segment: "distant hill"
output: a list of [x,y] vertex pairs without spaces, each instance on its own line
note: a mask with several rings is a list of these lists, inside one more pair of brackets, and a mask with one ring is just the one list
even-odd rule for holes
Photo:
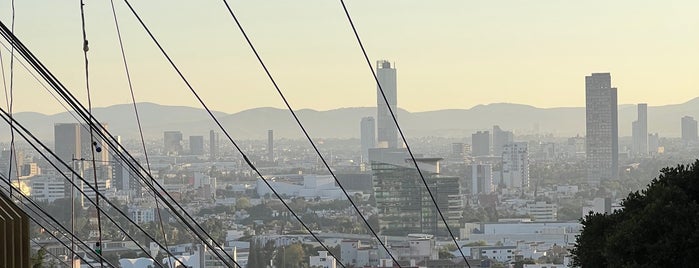
[[[410,112],[400,109],[398,116],[401,126],[409,137],[437,136],[450,137],[468,137],[476,130],[491,129],[493,125],[500,125],[502,129],[511,130],[518,134],[533,133],[536,128],[542,133],[552,133],[556,136],[572,136],[585,134],[585,109],[581,107],[539,108],[527,105],[505,103],[485,104],[466,109],[452,109],[422,112]],[[266,139],[267,129],[274,129],[276,138],[301,138],[302,133],[287,110],[267,107],[247,110],[232,114],[215,111],[216,116],[235,139]],[[161,138],[163,130],[181,130],[185,137],[192,135],[207,135],[210,129],[218,129],[203,109],[179,106],[169,106],[150,103],[138,103],[139,112],[143,125],[145,136],[150,139]],[[355,107],[321,111],[303,109],[297,111],[298,116],[313,138],[355,138],[359,136],[359,123],[362,117],[375,116],[375,107]],[[662,137],[680,137],[680,117],[688,115],[699,119],[699,97],[681,104],[648,107],[649,132],[659,132]],[[132,105],[127,104],[92,109],[97,119],[108,124],[111,131],[128,139],[137,137],[138,132]],[[53,124],[61,122],[77,122],[67,112],[51,115],[47,115],[31,112],[15,113],[15,118],[31,130],[39,137],[47,141],[53,141]],[[619,136],[631,136],[631,122],[636,120],[636,105],[619,105]],[[0,129],[0,140],[5,141],[9,140],[9,134],[5,123]]]

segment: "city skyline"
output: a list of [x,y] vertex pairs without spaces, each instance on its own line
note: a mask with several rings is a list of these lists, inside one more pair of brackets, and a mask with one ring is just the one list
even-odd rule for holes
[[[414,267],[509,267],[533,264],[537,267],[632,266],[641,262],[683,267],[694,262],[690,250],[699,246],[692,238],[699,224],[686,218],[697,213],[699,178],[699,90],[699,49],[699,18],[691,11],[699,9],[699,2],[648,3],[630,0],[571,2],[552,0],[507,2],[425,1],[288,1],[80,1],[71,5],[49,1],[0,1],[0,61],[6,104],[0,133],[0,215],[9,227],[0,231],[8,247],[0,251],[1,267],[54,265],[145,268],[178,264],[190,267]],[[639,242],[634,253],[613,248],[630,241]],[[648,222],[669,232],[646,231]],[[10,43],[17,58],[10,60]]]
[[[584,102],[579,76],[593,72],[610,72],[615,74],[615,83],[621,89],[619,103],[647,103],[654,106],[676,103],[695,97],[698,81],[691,71],[699,68],[699,53],[694,49],[699,43],[699,37],[691,32],[699,22],[690,12],[697,3],[686,1],[673,5],[624,1],[600,5],[546,1],[535,3],[485,3],[477,8],[471,8],[470,4],[452,1],[436,6],[413,1],[376,3],[360,1],[350,5],[372,61],[383,58],[389,59],[401,69],[401,108],[413,111],[471,107],[480,104],[503,102],[528,104],[538,107],[582,106]],[[326,110],[338,107],[372,107],[375,84],[352,37],[338,3],[318,3],[309,8],[292,4],[266,5],[258,3],[241,3],[234,6],[281,86],[295,107]],[[157,3],[139,3],[135,6],[213,109],[235,112],[255,107],[283,107],[219,3],[170,2],[165,8]],[[16,33],[78,97],[84,100],[79,15],[78,8],[48,1],[44,3],[17,3]],[[171,105],[198,106],[121,3],[117,3],[126,45],[126,52],[131,64],[137,101],[156,102]],[[120,60],[116,39],[107,3],[88,3],[86,10],[94,105],[98,107],[130,102]],[[62,110],[22,69],[17,67],[15,111],[58,112]],[[421,13],[434,20],[422,25],[412,20],[413,16]],[[9,22],[7,11],[0,14],[2,22]],[[605,44],[590,43],[594,40],[605,39]],[[286,14],[289,8],[299,12],[295,15]],[[39,28],[53,31],[35,34]],[[278,34],[299,31],[297,35]],[[425,50],[430,45],[440,49]],[[34,20],[38,15],[46,20]]]

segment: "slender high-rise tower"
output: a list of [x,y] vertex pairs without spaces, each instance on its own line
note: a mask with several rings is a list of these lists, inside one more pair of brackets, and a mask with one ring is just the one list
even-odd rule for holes
[[602,180],[618,178],[618,122],[617,99],[617,89],[611,86],[611,77],[609,73],[595,73],[585,77],[586,95],[586,153],[587,175],[588,183],[598,185]]
[[369,162],[368,155],[368,149],[376,147],[376,132],[375,127],[376,129],[375,121],[373,117],[365,117],[361,119],[360,128],[361,150],[362,162]]
[[210,156],[210,160],[213,161],[219,156],[219,133],[214,131],[215,130],[210,130],[209,135],[210,148],[209,149]]
[[632,124],[633,154],[640,156],[645,156],[649,153],[648,146],[648,135],[647,112],[647,104],[643,103],[637,105],[637,121],[634,121]]
[[268,161],[274,161],[274,139],[273,130],[268,130],[268,140],[267,153],[267,157]]
[[[390,62],[383,60],[379,60],[377,63],[376,72],[380,87],[377,86],[377,120],[378,148],[395,148],[402,147],[402,143],[399,147],[398,134],[398,130],[389,110],[389,107],[397,117],[397,82],[396,69],[392,67]],[[382,94],[380,89],[382,89],[384,94]]]

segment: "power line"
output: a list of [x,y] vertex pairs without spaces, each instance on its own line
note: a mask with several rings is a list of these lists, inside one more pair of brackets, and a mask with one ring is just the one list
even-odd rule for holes
[[[275,195],[309,233],[312,236],[318,241],[323,248],[329,252],[331,252],[329,248],[323,243],[289,206],[271,185],[262,175],[260,172],[249,159],[216,117],[186,78],[166,52],[140,17],[135,10],[127,0],[124,1],[145,30],[168,61],[202,106],[241,155],[247,164],[262,180],[272,191]],[[345,267],[345,266],[340,261],[341,266]]]
[[[69,231],[57,220],[53,216],[47,212],[32,200],[28,197],[27,197],[19,188],[15,191],[19,193],[19,197],[17,197],[17,201],[23,205],[35,215],[45,222],[53,228],[60,232],[62,228],[65,232],[71,235],[71,238],[78,238],[75,234]],[[69,247],[58,238],[50,232],[47,232],[55,239],[63,244],[66,248],[70,248],[71,252],[76,255],[83,261],[87,261],[80,256],[74,253],[76,252],[70,247]],[[20,196],[30,203],[36,208],[41,211],[41,214],[37,212],[25,203],[21,202],[19,198]],[[27,214],[30,219],[42,228],[46,230],[48,229],[37,220],[28,213]],[[90,249],[89,245],[78,239],[85,248]],[[8,183],[8,189],[14,189],[15,187]],[[50,222],[52,221],[56,224],[61,227],[60,229]],[[42,214],[52,220],[50,221],[42,216]],[[115,266],[107,261],[110,266],[115,267]],[[65,233],[60,233],[64,236],[65,236]],[[102,256],[98,256],[98,258],[102,258]],[[5,189],[5,186],[0,187]],[[92,268],[92,265],[88,263]]]
[[[108,205],[115,209],[118,213],[132,224],[151,240],[166,251],[169,255],[174,256],[170,251],[161,244],[141,227],[131,219],[121,210],[108,199],[86,180],[61,159],[52,151],[21,124],[15,120],[9,117],[7,113],[4,109],[0,108],[0,117],[9,124],[9,121],[14,121],[13,127],[17,130],[21,137],[45,159],[47,159],[49,164],[57,170],[61,169],[43,152],[39,148],[35,143],[39,144],[39,146],[62,164],[62,166],[69,169],[71,173],[98,195],[103,198]],[[143,247],[108,214],[104,213],[101,207],[96,206],[96,202],[91,199],[77,184],[69,179],[66,175],[61,172],[59,172],[65,179],[83,195],[87,197],[86,199],[98,210],[98,213],[103,213],[105,217],[109,220],[127,237],[131,240],[134,241],[137,246],[152,259],[154,259],[144,247]],[[31,136],[32,141],[28,140]]]
[[[26,71],[30,73],[35,80],[63,107],[66,112],[72,116],[75,120],[80,121],[75,114],[71,110],[66,107],[64,103],[59,100],[57,96],[42,82],[39,79],[34,73],[30,71],[28,67],[21,61],[17,61],[22,65]],[[143,187],[149,189],[147,185],[141,180],[135,180]],[[130,169],[128,169],[129,175],[137,176],[137,173]],[[109,150],[110,155],[118,159],[122,160],[121,158]],[[150,191],[147,191],[148,194],[153,197],[157,200],[157,196]],[[89,127],[82,124],[79,124],[82,129],[87,130]],[[0,42],[0,43],[5,49],[5,50],[9,51],[9,48],[5,44]],[[169,247],[165,241],[165,247]],[[182,263],[178,258],[176,261]],[[17,58],[16,54],[14,57]]]
[[[310,143],[322,162],[359,216],[363,221],[373,235],[377,240],[393,261],[395,263],[400,267],[396,258],[391,253],[377,233],[371,226],[366,218],[362,214],[357,206],[341,183],[328,163],[323,156],[308,132],[301,122],[295,111],[293,109],[278,85],[250,39],[246,33],[242,25],[227,1],[228,0],[222,0],[241,33],[247,42],[250,48],[255,55],[260,64],[289,111],[304,134],[306,138]],[[338,259],[332,252],[328,252],[334,257]]]
[[343,9],[366,61],[374,79],[378,87],[382,97],[385,102],[402,140],[404,143],[414,165],[434,205],[453,241],[467,265],[469,268],[470,266],[463,252],[445,218],[438,206],[436,200],[425,179],[419,167],[416,159],[398,122],[395,113],[391,107],[379,80],[373,68],[370,60],[361,40],[357,30],[352,20],[349,12],[343,0],[339,0]]
[[[86,32],[86,26],[84,6],[85,6],[84,1],[80,0],[81,28],[82,28],[83,48],[85,80],[87,96],[88,106],[90,118],[90,124],[92,124],[92,107],[89,74],[89,66],[88,55],[89,47]],[[95,160],[95,151],[101,151],[101,147],[97,143],[94,138],[93,128],[90,128],[90,132],[92,167],[95,191],[99,192],[99,187],[97,175],[97,166]],[[101,214],[98,209],[97,217],[98,241],[96,247],[98,247],[99,254],[101,254],[103,245],[102,244],[102,233]],[[100,201],[100,197],[95,195],[96,207],[99,207]],[[100,266],[102,266],[104,262],[100,261]]]
[[[126,56],[116,10],[114,4],[114,0],[110,0],[110,4],[114,20],[117,35],[126,76],[128,83],[131,98],[133,106],[141,142],[148,171],[148,173],[151,173],[150,163],[146,146],[139,114],[135,98],[133,86]],[[165,232],[160,206],[157,197],[153,195],[156,206],[157,215],[165,247],[168,247],[167,236]],[[172,260],[168,257],[168,263],[171,268],[173,268]]]
[[[17,55],[13,55],[13,59],[15,57],[20,64],[37,82],[38,83],[62,106],[67,113],[77,120],[77,118],[73,111],[72,111],[66,107],[64,103],[60,101],[56,95],[36,76],[37,75],[33,72],[20,60],[19,59]],[[6,51],[10,51],[10,50],[15,48],[13,47],[8,48],[4,43],[0,42],[0,44]],[[0,65],[2,60],[1,53],[0,54]],[[4,68],[3,70],[3,75],[4,73]]]
[[[77,121],[81,121],[71,110],[66,107],[64,103],[59,100],[57,96],[42,82],[39,79],[23,62],[18,60],[18,62],[23,66],[26,71],[30,73],[35,80],[62,106],[67,113]],[[120,160],[124,161],[128,161],[128,159],[123,159],[121,158],[110,150],[107,152],[113,157]],[[145,188],[150,189],[144,182],[140,180],[136,180],[139,184],[141,186]],[[138,176],[138,173],[131,169],[128,169],[129,175]],[[157,196],[152,193],[152,191],[146,191],[149,195],[157,199]],[[0,45],[8,51],[10,50],[4,43],[0,42]],[[81,124],[79,124],[82,129],[87,130],[88,126]],[[150,168],[147,172],[150,173]],[[124,164],[120,162],[123,167]],[[165,244],[166,248],[167,246],[166,242]],[[16,54],[14,57],[17,58]],[[176,261],[180,262],[179,260]]]
[[[42,82],[39,79],[22,61],[18,61],[24,68],[45,90],[64,108],[66,112],[72,116],[75,120],[80,121],[77,117],[71,110],[66,107],[64,103],[59,100],[54,93],[49,90],[47,86]],[[5,44],[0,42],[0,44],[4,49],[9,51],[9,48]],[[141,180],[137,180],[139,184],[143,187],[148,188]],[[89,128],[83,124],[79,124],[82,129],[86,130]],[[133,170],[129,170],[129,175],[135,175],[135,172]],[[158,197],[151,192],[147,192],[156,199]],[[110,155],[118,158],[120,157],[114,154],[115,153],[110,153]],[[166,243],[165,245],[166,249],[168,247]],[[15,59],[18,55],[14,55]],[[175,255],[170,255],[173,257]],[[14,131],[14,129],[11,130]],[[8,181],[9,183],[9,178]]]
[[[11,49],[10,54],[10,64],[9,95],[6,87],[5,89],[5,97],[10,115],[11,117],[13,113],[14,93],[14,49]],[[15,137],[14,132],[11,128],[10,131],[11,135],[10,150],[8,168],[8,181],[11,181],[12,176],[13,160],[16,156],[15,145]],[[11,32],[14,33],[15,27],[15,1],[11,0]],[[19,174],[18,167],[14,166],[17,178],[19,184]],[[12,189],[10,189],[10,196],[12,196]],[[15,165],[18,162],[14,161]]]
[[[125,161],[128,167],[137,172],[138,176],[146,182],[145,176],[138,171],[141,170],[146,173],[155,184],[172,202],[167,201],[153,185],[149,187],[172,211],[206,246],[212,250],[215,255],[227,265],[230,266],[222,256],[192,225],[193,224],[220,248],[222,248],[193,218],[157,181],[153,180],[153,178],[121,144],[117,143],[115,138],[109,132],[95,117],[89,116],[86,108],[62,84],[36,57],[17,37],[10,33],[6,26],[0,22],[0,34],[9,41],[11,45],[16,46],[21,54],[25,59],[77,113],[85,121],[90,123],[91,128],[100,129],[96,133],[118,154],[121,159],[129,159],[132,161]],[[192,223],[187,220],[173,207],[173,202]],[[237,263],[225,250],[224,252],[236,266],[241,267]],[[158,243],[161,248],[163,246]],[[118,211],[123,214],[119,209]]]

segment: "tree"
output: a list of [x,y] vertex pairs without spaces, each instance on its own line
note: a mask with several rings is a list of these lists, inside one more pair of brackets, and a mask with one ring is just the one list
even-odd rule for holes
[[589,214],[582,221],[583,229],[572,252],[574,265],[585,267],[690,267],[696,264],[696,253],[699,249],[699,177],[699,160],[688,166],[680,165],[674,168],[664,168],[658,178],[652,180],[645,190],[630,193],[622,203],[623,209],[610,214]]
[[44,267],[44,260],[47,254],[46,248],[42,247],[40,248],[39,248],[35,255],[34,255],[30,258],[31,266],[33,268],[40,268]]
[[275,248],[274,241],[269,241],[264,245],[262,245],[253,240],[251,243],[250,248],[248,260],[248,267],[267,267],[267,265],[271,259]]
[[249,199],[246,197],[241,197],[236,200],[235,209],[236,207],[236,210],[250,209],[248,208],[252,207],[252,206]]
[[274,262],[276,267],[300,268],[307,267],[306,259],[306,255],[302,246],[298,243],[284,247],[278,248],[276,254]]

